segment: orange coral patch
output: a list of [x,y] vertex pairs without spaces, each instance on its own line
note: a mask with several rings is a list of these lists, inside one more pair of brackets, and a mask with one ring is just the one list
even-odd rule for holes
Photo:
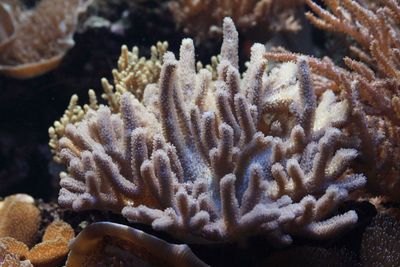
[[22,194],[18,194],[6,198],[0,210],[0,237],[12,237],[19,241],[23,242],[28,246],[32,245],[39,227],[40,219],[41,221],[40,211],[32,204],[34,200],[30,196]]
[[57,220],[50,224],[47,228],[43,237],[43,242],[51,240],[55,240],[61,237],[61,238],[65,239],[66,242],[69,242],[73,237],[74,239],[75,235],[74,231],[71,226],[67,223],[63,221],[59,220]]
[[20,258],[26,258],[29,251],[29,248],[23,243],[11,237],[2,237],[4,238],[0,238],[0,243],[1,243],[6,247],[8,252],[12,254],[17,254]]
[[57,266],[57,264],[61,262],[69,250],[68,246],[68,242],[63,238],[59,238],[56,240],[50,240],[40,243],[36,245],[30,250],[28,254],[28,258],[34,266]]
[[74,231],[71,226],[67,223],[60,220],[56,220],[48,226],[43,237],[42,242],[34,246],[29,252],[27,258],[36,266],[55,266],[63,260],[69,250],[68,246],[69,242],[75,235]]

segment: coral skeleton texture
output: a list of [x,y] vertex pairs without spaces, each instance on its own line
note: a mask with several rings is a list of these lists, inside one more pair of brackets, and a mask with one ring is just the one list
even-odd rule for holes
[[[358,141],[338,129],[346,123],[350,105],[345,100],[337,102],[332,91],[326,91],[317,105],[307,58],[300,58],[297,63],[284,63],[270,72],[266,71],[265,47],[260,44],[253,44],[249,66],[243,79],[239,72],[238,47],[238,34],[231,18],[225,18],[223,25],[223,41],[217,70],[219,78],[213,82],[211,72],[205,69],[196,71],[194,44],[191,39],[183,39],[178,60],[171,51],[165,53],[158,83],[146,86],[141,102],[132,93],[126,92],[120,96],[118,114],[105,105],[97,109],[89,109],[79,125],[66,124],[64,137],[59,140],[58,155],[68,168],[68,173],[61,176],[59,202],[62,206],[78,211],[91,209],[110,210],[121,214],[133,222],[151,224],[154,229],[168,232],[176,237],[193,242],[221,242],[242,240],[260,233],[279,245],[292,243],[292,235],[300,234],[315,238],[325,238],[335,235],[357,222],[357,214],[353,210],[333,216],[339,203],[347,199],[349,191],[362,187],[366,181],[365,177],[348,169],[349,164],[357,157]],[[332,112],[336,112],[334,116],[323,110],[321,105]]]

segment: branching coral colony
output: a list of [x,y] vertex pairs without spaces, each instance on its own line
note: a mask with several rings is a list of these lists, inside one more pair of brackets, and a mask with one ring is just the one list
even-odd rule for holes
[[[326,11],[311,0],[305,1],[318,17],[310,12],[306,14],[312,23],[321,28],[333,31],[345,33],[354,39],[359,44],[349,48],[358,56],[361,62],[345,57],[343,62],[352,70],[349,71],[334,65],[328,58],[320,59],[307,57],[310,66],[315,74],[315,79],[331,84],[331,87],[341,90],[343,98],[348,99],[352,107],[352,112],[350,118],[354,127],[347,129],[354,135],[360,137],[362,150],[361,167],[368,178],[367,188],[369,192],[380,195],[384,195],[394,200],[399,200],[400,196],[400,74],[400,2],[395,0],[369,1],[362,1],[363,5],[353,0],[337,0],[325,1],[332,13]],[[305,58],[305,56],[283,52],[285,53],[266,53],[267,58],[287,61]]]
[[238,34],[232,20],[225,17],[223,25],[223,41],[217,81],[211,80],[211,72],[205,69],[196,72],[194,47],[191,39],[183,39],[178,61],[172,52],[165,52],[158,84],[149,84],[144,91],[142,103],[129,92],[120,95],[119,112],[112,112],[107,106],[89,110],[78,125],[67,124],[63,138],[59,140],[57,155],[67,165],[69,173],[61,176],[59,202],[62,206],[78,211],[93,209],[109,210],[120,213],[131,221],[149,224],[156,230],[161,230],[188,241],[202,242],[213,241],[221,242],[240,240],[259,233],[279,244],[289,244],[292,240],[291,234],[302,234],[316,238],[326,238],[337,234],[357,221],[357,215],[354,210],[330,218],[338,204],[346,199],[349,191],[362,187],[366,181],[364,175],[352,173],[347,167],[357,155],[358,140],[348,137],[337,128],[346,123],[350,105],[346,101],[336,102],[332,91],[325,92],[317,106],[307,60],[302,58],[296,63],[284,63],[267,74],[264,45],[253,44],[249,66],[242,79],[238,69]]

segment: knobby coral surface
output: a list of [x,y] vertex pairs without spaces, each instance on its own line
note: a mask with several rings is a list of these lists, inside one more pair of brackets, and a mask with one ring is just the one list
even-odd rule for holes
[[[336,102],[333,93],[326,91],[318,107],[307,62],[301,59],[297,64],[286,63],[270,72],[266,72],[265,47],[260,44],[253,45],[249,67],[242,79],[239,72],[238,51],[238,34],[232,20],[225,17],[223,27],[223,41],[217,81],[212,81],[210,72],[204,68],[196,72],[193,40],[183,39],[178,61],[172,52],[165,53],[159,83],[146,86],[141,103],[129,91],[120,96],[119,113],[112,113],[108,107],[88,111],[78,126],[67,124],[64,138],[59,140],[58,156],[68,167],[69,174],[62,175],[59,202],[62,206],[78,211],[90,209],[111,210],[120,213],[131,221],[149,224],[155,229],[169,232],[177,237],[193,241],[228,241],[239,240],[255,234],[264,234],[273,240],[286,244],[292,241],[291,234],[302,234],[317,238],[324,238],[337,234],[357,221],[357,214],[353,211],[331,217],[338,204],[346,199],[349,191],[361,187],[365,182],[365,176],[351,172],[347,167],[357,155],[357,140],[348,137],[337,128],[346,122],[349,106],[346,101]],[[333,106],[337,107],[336,117],[321,109],[323,106],[334,112]]]
[[264,26],[270,31],[298,31],[301,27],[299,21],[295,17],[297,8],[304,2],[295,0],[285,0],[281,1],[271,0],[247,0],[243,1],[231,0],[176,0],[169,3],[170,8],[177,23],[184,26],[184,31],[188,34],[195,35],[196,39],[203,39],[206,37],[215,36],[222,32],[221,27],[221,22],[225,16],[230,16],[233,20],[238,28],[244,30],[260,25]]
[[0,29],[2,29],[2,33],[0,37],[0,73],[17,78],[28,78],[42,74],[58,66],[63,56],[74,44],[73,36],[76,26],[79,13],[85,10],[92,0],[41,0],[34,9],[28,10],[24,9],[21,0],[14,1],[6,1],[0,4]]
[[[385,195],[392,199],[398,200],[400,188],[400,140],[399,136],[400,128],[400,44],[399,40],[400,32],[400,2],[395,0],[371,1],[337,0],[325,1],[330,13],[310,0],[305,1],[316,15],[308,11],[306,15],[312,23],[321,28],[332,31],[344,33],[353,38],[357,44],[349,48],[359,57],[360,61],[345,57],[344,62],[351,71],[334,65],[329,58],[319,59],[308,57],[310,66],[327,88],[326,83],[342,93],[342,97],[347,99],[352,107],[352,112],[350,118],[354,123],[355,127],[351,130],[355,136],[359,136],[362,142],[362,168],[368,178],[367,189],[372,193]],[[266,57],[281,60],[294,60],[302,55],[286,53],[268,53]]]

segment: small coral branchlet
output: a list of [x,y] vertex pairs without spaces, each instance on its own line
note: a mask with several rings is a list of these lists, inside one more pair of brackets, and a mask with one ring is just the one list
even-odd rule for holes
[[[326,238],[337,234],[357,221],[357,213],[351,211],[332,217],[337,205],[347,198],[348,192],[364,185],[365,176],[347,171],[350,163],[357,155],[357,140],[349,138],[337,128],[346,122],[349,106],[346,101],[337,102],[332,92],[326,91],[318,105],[314,92],[308,64],[305,58],[295,63],[285,63],[270,72],[266,71],[265,47],[259,43],[252,46],[249,66],[243,79],[239,73],[238,48],[238,34],[232,20],[225,17],[223,27],[223,40],[217,80],[213,82],[210,71],[204,69],[196,70],[194,45],[192,39],[183,39],[178,60],[172,52],[165,52],[158,84],[150,84],[145,88],[141,102],[127,91],[120,96],[118,114],[105,107],[96,110],[89,110],[78,126],[67,124],[63,138],[59,142],[59,157],[68,167],[68,173],[61,178],[59,202],[62,206],[78,211],[90,209],[112,210],[135,222],[151,224],[154,229],[168,232],[177,237],[195,242],[216,241],[235,241],[257,234],[263,234],[280,243],[287,244],[292,241],[291,234],[301,234],[317,238]],[[325,110],[334,111],[333,106],[338,107],[334,116]]]

